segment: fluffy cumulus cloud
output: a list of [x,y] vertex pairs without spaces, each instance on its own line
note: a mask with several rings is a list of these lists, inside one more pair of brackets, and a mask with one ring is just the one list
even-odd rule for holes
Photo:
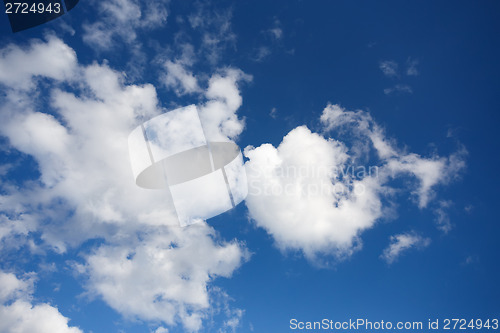
[[175,62],[168,60],[164,63],[166,74],[161,78],[166,87],[169,88],[174,89],[175,93],[179,96],[186,94],[196,93],[200,91],[196,77],[189,70],[185,68],[181,62]]
[[[18,65],[21,79],[13,84],[10,77],[0,77],[0,84],[12,87],[2,98],[0,133],[8,142],[8,150],[31,158],[34,162],[26,178],[12,182],[7,171],[2,184],[0,234],[5,252],[30,243],[38,251],[53,251],[61,253],[90,239],[99,238],[105,242],[100,248],[90,251],[83,262],[75,265],[87,279],[86,288],[125,316],[173,324],[181,323],[189,332],[199,330],[210,301],[210,284],[216,277],[229,277],[248,256],[244,246],[236,241],[222,242],[211,227],[203,224],[189,228],[179,228],[177,219],[168,203],[168,193],[142,189],[136,186],[131,171],[128,150],[128,134],[145,120],[166,111],[159,106],[155,88],[151,85],[125,85],[123,75],[104,64],[80,65],[72,49],[56,38],[49,38],[46,42],[35,40],[26,48],[9,47],[1,52],[0,69],[20,59],[37,58],[38,65],[34,70]],[[226,139],[237,136],[243,130],[243,121],[234,114],[242,102],[236,82],[246,77],[241,71],[227,69],[213,76],[206,91],[207,102],[200,106],[200,114],[207,119],[208,132],[217,137]],[[45,305],[32,307],[26,303],[13,303],[6,311],[34,310],[28,313],[58,317],[53,323],[66,323],[57,311]],[[37,54],[48,54],[55,45],[68,56],[58,58],[57,66],[51,67],[53,60],[50,56],[38,58]],[[29,86],[36,87],[43,93],[35,97],[24,89]],[[51,87],[38,85],[41,80],[51,80]],[[9,244],[8,239],[16,239],[16,244]],[[28,163],[24,156],[19,163]]]
[[237,138],[244,128],[244,119],[239,118],[236,112],[242,103],[242,98],[238,89],[238,83],[252,80],[252,77],[238,69],[226,68],[219,73],[212,76],[208,83],[208,88],[205,93],[205,97],[209,100],[200,108],[200,118],[204,126],[205,134],[208,140],[213,141],[224,141]]
[[382,190],[374,177],[368,176],[360,180],[352,179],[340,168],[346,164],[348,156],[346,147],[341,143],[311,132],[307,127],[303,126],[293,130],[285,136],[281,144],[276,148],[268,144],[246,150],[245,154],[249,159],[247,170],[249,181],[249,194],[246,202],[251,215],[258,225],[266,229],[274,238],[281,249],[300,249],[310,259],[315,259],[318,253],[334,253],[339,256],[349,254],[359,243],[357,237],[359,232],[372,226],[375,220],[381,216],[381,204],[377,193]]
[[381,258],[389,264],[391,264],[397,260],[401,256],[403,252],[407,251],[412,248],[422,249],[430,245],[430,238],[425,238],[416,234],[411,232],[412,233],[405,233],[391,236],[389,246],[382,252]]
[[[70,47],[57,38],[49,36],[47,42],[35,41],[25,48],[14,45],[9,45],[2,50],[0,66],[0,82],[10,88],[26,90],[33,88],[34,82],[34,78],[42,77],[60,80],[69,79],[74,72],[76,65],[76,54]],[[39,64],[45,64],[41,67]]]
[[[360,234],[385,216],[386,208],[383,203],[391,198],[398,189],[392,187],[391,180],[400,177],[410,177],[413,181],[410,196],[420,208],[426,208],[433,197],[436,186],[448,183],[463,169],[466,152],[463,148],[448,157],[423,157],[417,154],[400,151],[394,141],[387,138],[381,127],[364,111],[349,111],[337,105],[328,105],[321,114],[322,133],[315,133],[303,126],[294,129],[285,136],[277,148],[267,143],[258,147],[249,147],[244,151],[249,160],[246,165],[249,181],[249,194],[246,201],[250,215],[257,225],[267,230],[281,250],[299,250],[313,262],[322,264],[325,255],[341,258],[349,255],[361,246]],[[374,162],[366,159],[373,151],[376,157]],[[336,134],[334,140],[330,134]]]
[[162,321],[173,326],[179,320],[187,331],[198,331],[202,326],[202,319],[207,316],[210,304],[208,286],[209,282],[218,276],[229,277],[248,255],[236,242],[218,244],[213,241],[214,231],[205,224],[198,224],[186,229],[178,228],[164,229],[143,239],[116,246],[106,245],[101,247],[87,257],[87,263],[78,269],[88,275],[88,287],[91,292],[102,297],[109,305],[125,315],[151,321]]
[[79,333],[83,332],[79,328],[68,325],[69,319],[63,316],[58,309],[46,303],[32,304],[32,296],[34,280],[33,275],[20,279],[13,274],[0,271],[0,332],[11,332],[26,333],[30,332],[51,333]]
[[[120,82],[119,75],[106,66],[94,64],[87,67],[79,67],[75,73],[85,84],[89,94],[80,96],[55,88],[50,91],[50,109],[54,114],[45,113],[36,109],[35,103],[24,105],[9,100],[2,106],[0,133],[6,137],[13,148],[34,158],[40,174],[37,182],[27,184],[19,190],[13,188],[3,198],[4,204],[12,209],[4,214],[11,220],[15,218],[26,220],[28,216],[39,223],[46,220],[48,225],[40,225],[45,243],[58,251],[64,251],[68,244],[76,244],[90,237],[105,236],[111,232],[112,225],[128,225],[141,214],[141,203],[151,212],[155,212],[161,201],[146,191],[138,193],[130,176],[127,143],[129,129],[136,124],[138,118],[156,114],[156,94],[153,86],[123,86]],[[164,221],[168,219],[168,213],[165,209],[160,215]],[[61,214],[67,218],[61,220]]]

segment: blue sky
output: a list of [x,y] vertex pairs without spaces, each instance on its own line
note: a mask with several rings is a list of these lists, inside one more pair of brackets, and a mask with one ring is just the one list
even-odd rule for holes
[[[388,1],[382,2],[356,1],[195,1],[83,0],[72,10],[58,19],[28,30],[12,34],[6,14],[0,22],[0,177],[0,332],[291,332],[290,319],[311,323],[326,318],[337,321],[362,318],[374,321],[424,321],[451,318],[492,320],[500,315],[499,260],[497,205],[499,180],[497,168],[500,76],[500,5],[494,1]],[[196,105],[209,134],[236,142],[244,153],[250,193],[235,209],[182,229],[171,215],[165,192],[139,189],[134,183],[128,156],[127,137],[136,126],[160,114],[189,105]],[[366,170],[372,166],[378,173],[349,175],[349,170]],[[316,185],[325,185],[329,191],[314,192]],[[305,175],[286,174],[292,170],[304,170]],[[277,191],[262,194],[270,184]]]

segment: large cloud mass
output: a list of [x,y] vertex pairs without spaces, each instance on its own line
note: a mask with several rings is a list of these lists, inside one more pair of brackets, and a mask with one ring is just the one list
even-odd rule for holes
[[[80,64],[74,51],[60,39],[48,36],[46,41],[33,40],[26,47],[8,46],[0,51],[0,83],[5,92],[0,98],[0,134],[4,139],[2,152],[13,163],[1,165],[0,251],[15,251],[24,245],[32,251],[64,253],[92,239],[98,244],[84,251],[81,261],[72,265],[84,280],[86,290],[126,317],[167,325],[181,324],[186,331],[200,331],[216,296],[228,299],[224,292],[210,285],[217,277],[229,277],[249,256],[244,244],[235,240],[225,241],[206,223],[180,228],[166,192],[137,188],[130,168],[127,141],[129,133],[140,124],[165,111],[160,104],[155,87],[149,84],[125,84],[125,76],[104,63]],[[312,262],[322,264],[329,255],[342,260],[362,246],[361,234],[386,216],[386,205],[400,188],[394,186],[392,180],[401,177],[411,179],[408,196],[421,210],[431,205],[438,186],[450,182],[464,167],[465,148],[445,157],[435,155],[427,157],[402,151],[366,111],[349,111],[337,105],[328,105],[323,111],[317,132],[302,125],[290,131],[277,147],[267,144],[246,149],[249,194],[246,202],[250,217],[270,234],[282,251],[300,251]],[[202,81],[190,71],[190,61],[166,59],[163,83],[178,95],[196,94],[201,101],[197,108],[208,141],[235,140],[245,128],[244,120],[236,114],[242,102],[238,84],[253,79],[238,69],[224,68]],[[68,326],[68,320],[51,304],[35,304],[32,277],[21,279],[12,274],[0,272],[0,331],[34,332],[33,324],[48,332],[80,332],[78,328]],[[165,0],[159,5],[163,10],[150,22],[141,20],[141,16],[152,4],[138,10],[136,0],[116,0],[99,6],[109,17],[108,25],[87,24],[85,41],[101,49],[115,38],[135,40],[136,36],[127,34],[124,22],[132,21],[132,28],[151,28],[166,20]],[[218,24],[225,18],[207,22],[196,15],[188,19],[193,29],[206,25],[220,25],[219,33],[205,35],[204,41],[216,54],[222,42],[231,40],[230,26]],[[393,237],[383,256],[388,262],[394,261],[404,249],[429,243],[426,239],[401,234]],[[449,232],[451,225],[446,214],[449,202],[442,200],[436,209],[438,228]],[[243,310],[224,310],[228,315],[223,327],[233,329],[239,325]],[[11,173],[22,166],[24,171],[11,178]]]
[[[466,153],[463,148],[448,157],[423,157],[413,153],[401,152],[393,141],[388,139],[381,128],[366,111],[349,111],[337,105],[328,105],[321,114],[322,134],[314,133],[304,126],[296,128],[288,133],[277,148],[267,143],[256,148],[248,147],[244,153],[249,159],[247,166],[249,182],[249,195],[246,201],[250,215],[257,225],[262,227],[272,235],[281,250],[301,250],[307,258],[317,263],[321,263],[320,257],[328,254],[341,259],[361,247],[359,235],[362,231],[372,227],[380,219],[384,217],[384,199],[389,199],[396,189],[391,187],[390,181],[396,177],[411,176],[415,181],[409,191],[421,209],[426,207],[433,196],[435,187],[453,179],[464,166],[464,157]],[[374,163],[368,163],[371,152],[375,152]],[[336,133],[337,140],[330,138],[331,133]]]
[[171,228],[162,230],[141,240],[135,240],[120,244],[102,246],[87,257],[87,264],[79,267],[80,271],[88,275],[88,287],[91,292],[102,296],[107,303],[124,315],[152,321],[163,321],[171,325],[180,320],[187,331],[198,331],[202,326],[202,320],[206,315],[210,305],[208,283],[217,276],[229,277],[248,255],[237,242],[214,244],[214,231],[205,224],[198,224],[188,228]]
[[[51,36],[46,42],[35,40],[26,48],[10,46],[0,52],[0,68],[9,68],[9,75],[0,75],[0,82],[6,89],[0,112],[0,134],[8,140],[9,150],[20,153],[19,163],[28,163],[28,155],[35,163],[25,179],[7,180],[2,184],[0,235],[4,251],[30,243],[38,251],[52,250],[61,253],[90,239],[101,239],[103,244],[85,254],[85,262],[74,265],[86,280],[86,288],[123,315],[173,325],[181,323],[187,331],[199,331],[211,302],[210,283],[217,277],[229,277],[248,256],[244,246],[236,241],[225,242],[206,224],[181,229],[164,192],[141,189],[135,185],[129,162],[127,139],[130,131],[144,121],[165,111],[159,105],[155,88],[151,85],[126,85],[122,75],[105,64],[82,65],[78,63],[75,52],[61,40]],[[238,70],[225,69],[211,78],[205,93],[207,100],[200,108],[200,115],[207,119],[207,133],[221,140],[237,136],[243,130],[243,122],[234,114],[242,102],[236,83],[246,76]],[[2,315],[14,317],[20,312],[25,323],[38,320],[44,315],[55,318],[51,332],[63,332],[59,327],[67,322],[55,309],[42,304],[32,307],[29,303],[16,302],[2,309]],[[53,66],[53,52],[59,52],[57,66]],[[36,68],[25,67],[21,63],[37,63]],[[28,89],[37,88],[41,93],[33,94]],[[67,332],[79,331],[65,326]],[[49,80],[51,85],[38,85]],[[9,239],[17,239],[14,245]],[[8,177],[11,170],[4,173]]]

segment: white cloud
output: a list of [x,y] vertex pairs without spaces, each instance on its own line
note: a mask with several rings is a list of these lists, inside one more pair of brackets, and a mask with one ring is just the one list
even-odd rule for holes
[[418,76],[419,74],[419,70],[418,72],[417,66],[419,63],[419,61],[410,57],[407,61],[407,67],[406,74],[409,76]]
[[269,30],[269,31],[275,39],[281,39],[283,34],[283,30],[279,27],[276,27]]
[[[348,111],[337,105],[328,105],[323,111],[320,120],[324,128],[324,134],[313,133],[305,126],[297,127],[288,133],[277,148],[269,144],[244,149],[249,160],[246,164],[249,183],[249,193],[246,202],[251,217],[257,225],[264,228],[274,239],[281,251],[292,250],[302,251],[309,260],[321,264],[322,255],[332,255],[340,259],[351,254],[361,247],[360,234],[365,230],[373,227],[378,220],[389,216],[390,207],[382,205],[386,198],[390,203],[397,190],[403,194],[405,189],[390,186],[392,179],[409,176],[416,180],[408,192],[416,197],[419,208],[425,208],[435,193],[435,187],[439,184],[446,184],[463,169],[465,155],[463,148],[448,157],[433,156],[428,158],[400,151],[394,140],[388,139],[383,131],[366,111]],[[369,167],[366,157],[373,151],[379,159]],[[336,140],[327,136],[334,131]]]
[[4,209],[0,215],[0,248],[10,248],[15,249],[20,247],[25,244],[30,232],[37,230],[37,222],[31,215],[23,214],[23,207],[13,200],[13,198],[7,195],[0,196],[0,202],[3,207],[10,207],[13,214],[8,214]]
[[244,313],[244,311],[240,309],[236,309],[235,311],[231,311],[228,315],[232,316],[227,320],[224,323],[223,327],[219,331],[220,333],[229,332],[236,332],[238,327],[240,326],[240,323]]
[[[390,60],[386,61],[379,62],[379,67],[385,76],[392,78],[399,78],[399,67],[397,62]],[[384,89],[384,94],[389,95],[396,93],[403,94],[413,94],[413,88],[407,84],[402,83],[398,83],[391,87]],[[418,76],[419,72],[417,68],[418,60],[410,58],[406,61],[407,67],[405,74],[409,76]]]
[[174,62],[167,60],[164,65],[166,70],[166,74],[160,78],[168,88],[174,89],[175,93],[179,96],[186,94],[190,94],[200,92],[200,87],[198,86],[198,82],[196,78],[192,72],[186,70],[186,68],[179,62]]
[[385,88],[384,90],[384,94],[389,95],[396,92],[399,93],[405,93],[412,94],[413,92],[413,90],[409,85],[405,84],[396,84],[396,85],[390,88]]
[[262,31],[262,32],[266,38],[267,42],[265,45],[261,45],[254,48],[250,57],[252,61],[261,62],[268,58],[276,47],[282,48],[281,40],[283,36],[283,31],[281,27],[281,22],[276,18],[272,27],[268,29]]
[[154,333],[168,333],[169,331],[169,330],[163,327],[158,327],[155,331]]
[[398,64],[394,61],[388,60],[386,61],[382,61],[379,63],[379,67],[385,76],[390,77],[398,77]]
[[271,52],[269,48],[264,46],[260,46],[262,47],[257,48],[255,52],[255,56],[253,58],[254,61],[259,62],[263,61],[266,58],[271,54]]
[[205,135],[209,141],[227,141],[228,138],[234,139],[244,130],[244,119],[238,118],[236,112],[242,103],[242,98],[238,89],[238,82],[252,81],[252,77],[244,73],[240,70],[229,68],[223,71],[219,74],[215,74],[210,78],[208,88],[205,94],[206,98],[210,100],[200,107],[200,119],[204,125]]
[[140,26],[145,28],[152,29],[163,26],[166,23],[168,15],[168,5],[171,0],[162,0],[158,1],[152,1],[143,3],[139,2],[145,6],[142,9],[142,13]]
[[414,233],[405,233],[391,236],[389,245],[383,252],[381,258],[387,262],[388,264],[392,264],[394,262],[400,257],[402,253],[412,248],[419,248],[419,249],[427,247],[430,243],[430,238],[424,238]]
[[28,333],[34,332],[47,333],[77,333],[82,332],[79,328],[67,326],[69,319],[65,317],[59,312],[57,308],[45,303],[41,303],[35,305],[31,302],[33,290],[34,276],[32,275],[24,279],[19,279],[13,274],[0,271],[0,332],[5,332]]
[[187,72],[184,68],[185,64],[188,64],[191,57],[183,57],[176,63],[169,61],[166,62],[167,74],[162,77],[164,83],[175,90],[178,95],[182,95],[188,93],[196,93],[206,98],[206,102],[198,107],[200,118],[203,124],[206,137],[210,141],[224,141],[236,139],[243,130],[245,124],[244,119],[239,118],[236,112],[242,104],[242,99],[238,87],[240,83],[248,82],[252,80],[252,76],[245,73],[238,69],[232,68],[225,68],[220,70],[211,76],[208,80],[208,86],[204,92],[198,84],[197,78],[193,76],[191,72]]
[[435,196],[434,188],[440,185],[445,185],[456,179],[458,179],[465,168],[465,162],[468,152],[462,145],[458,150],[447,157],[434,156],[429,158],[425,158],[413,153],[405,154],[401,154],[398,158],[387,160],[387,169],[389,173],[394,176],[400,173],[405,173],[414,176],[418,181],[418,186],[411,192],[416,196],[419,208],[426,208],[428,204]]
[[469,204],[468,206],[467,204],[464,208],[464,211],[469,214],[474,210],[474,206]]
[[463,266],[471,265],[479,263],[480,260],[478,256],[474,255],[468,255],[462,263]]
[[[396,156],[397,154],[392,142],[388,139],[380,126],[374,121],[369,113],[360,110],[356,111],[350,111],[343,108],[339,105],[333,104],[329,104],[323,111],[320,120],[326,132],[335,130],[340,131],[344,134],[349,133],[358,137],[355,145],[366,145],[371,144],[377,153],[380,159],[387,159]],[[363,148],[353,147],[355,150],[364,151],[369,148],[361,147]]]
[[162,321],[169,325],[174,325],[181,322],[186,330],[190,332],[199,330],[210,306],[208,284],[217,277],[230,277],[235,269],[248,257],[248,253],[236,242],[215,244],[213,240],[215,233],[207,224],[198,224],[188,228],[178,228],[160,229],[153,233],[143,236],[141,240],[130,240],[120,245],[104,245],[87,257],[87,264],[79,269],[89,276],[88,289],[93,293],[102,297],[106,303],[124,315],[150,321]]
[[[130,169],[127,142],[129,132],[143,121],[149,119],[160,112],[154,87],[150,85],[124,85],[122,76],[105,65],[94,64],[89,66],[80,66],[74,69],[81,82],[82,91],[77,94],[55,88],[48,92],[51,97],[51,111],[58,116],[36,111],[32,103],[21,104],[7,99],[2,106],[0,133],[7,137],[12,147],[35,158],[38,164],[41,182],[30,184],[20,192],[13,188],[10,194],[2,196],[2,201],[9,204],[5,206],[14,208],[9,216],[15,216],[15,221],[48,220],[40,217],[49,216],[50,224],[45,227],[43,237],[47,243],[63,252],[67,244],[75,244],[91,237],[107,235],[113,226],[130,227],[137,224],[137,220],[153,224],[168,223],[171,213],[164,195],[135,187]],[[242,102],[236,82],[251,79],[240,70],[228,69],[211,77],[206,94],[209,101],[200,107],[200,116],[203,120],[208,139],[224,140],[238,136],[244,128],[243,120],[238,118],[236,112]],[[61,223],[53,212],[55,208],[67,210],[68,220]],[[34,228],[33,223],[24,223],[15,227],[25,234]],[[42,52],[53,46],[54,40],[41,46]],[[53,205],[56,198],[64,198],[58,207]],[[5,217],[3,225],[15,225]],[[0,64],[10,59],[7,51],[7,60],[0,59]],[[38,62],[41,68],[47,64]],[[10,232],[10,226],[3,234]]]
[[[130,174],[127,143],[127,136],[130,130],[137,122],[138,118],[156,114],[156,92],[152,86],[123,86],[117,73],[107,67],[95,64],[87,67],[81,67],[82,81],[88,94],[77,95],[57,89],[50,90],[51,102],[51,111],[57,113],[58,117],[13,104],[5,104],[2,109],[0,129],[1,134],[7,137],[12,147],[31,156],[37,161],[40,174],[39,183],[32,183],[19,190],[12,188],[4,199],[13,203],[7,207],[18,207],[16,216],[49,222],[43,229],[42,237],[51,247],[63,252],[68,243],[74,245],[90,237],[103,236],[110,232],[110,226],[114,224],[130,225],[126,216],[136,219],[147,206],[150,212],[158,212],[162,200],[147,192],[136,189]],[[61,221],[61,214],[68,217],[66,221]],[[163,209],[165,219],[169,210]]]
[[409,154],[396,159],[392,159],[388,161],[387,166],[388,170],[393,174],[406,173],[413,175],[419,180],[420,186],[412,192],[418,196],[418,204],[420,208],[426,207],[433,195],[432,187],[440,183],[445,182],[448,176],[446,172],[447,162],[446,158],[423,158],[415,154]]
[[452,206],[452,202],[448,200],[442,200],[438,202],[438,207],[434,209],[435,217],[436,215],[435,221],[437,225],[438,229],[439,229],[445,233],[448,233],[453,227],[449,217],[448,212],[447,210]]
[[128,43],[136,39],[136,33],[134,28],[141,17],[141,12],[140,7],[134,0],[113,0],[109,1],[102,1],[96,2],[97,6],[96,8],[99,12],[98,16],[100,19],[96,22],[89,24],[83,24],[84,31],[83,40],[87,43],[95,47],[102,49],[109,49],[114,45],[113,38],[118,36]]
[[82,332],[79,328],[67,326],[69,319],[65,317],[59,312],[57,308],[53,307],[46,303],[34,305],[26,301],[17,300],[13,304],[0,306],[0,331],[5,332],[28,333],[34,332],[45,333],[75,333]]
[[361,180],[341,179],[341,171],[348,158],[346,147],[341,143],[312,132],[304,125],[293,130],[284,137],[282,143],[276,148],[268,144],[256,148],[246,149],[245,154],[249,159],[246,165],[249,182],[249,194],[246,201],[250,214],[258,226],[265,228],[273,237],[281,250],[293,249],[302,251],[307,258],[314,262],[320,254],[333,254],[340,258],[351,253],[359,244],[358,235],[360,231],[370,228],[382,214],[379,192],[383,190],[377,182],[376,178],[368,176]]
[[34,281],[34,276],[29,274],[23,279],[19,279],[12,273],[7,273],[3,271],[0,271],[0,303],[6,303],[13,300],[24,298],[29,298],[29,295],[33,293]]
[[29,46],[24,48],[14,45],[10,45],[2,49],[0,67],[0,83],[14,89],[28,90],[34,88],[34,77],[43,77],[58,80],[70,79],[75,70],[76,64],[76,54],[71,48],[55,37],[49,36],[46,43],[39,40],[32,40]]
[[269,115],[271,118],[276,119],[277,117],[277,108],[275,107],[273,107],[270,112]]
[[[0,222],[0,236],[17,240],[14,244],[3,243],[4,246],[20,247],[19,236],[24,239],[25,244],[34,244],[33,237],[37,237],[39,247],[61,253],[89,239],[102,238],[106,244],[85,257],[86,262],[78,266],[88,278],[87,288],[123,315],[170,324],[182,323],[186,330],[195,331],[200,329],[212,296],[207,290],[216,277],[228,277],[248,256],[243,243],[220,241],[218,235],[207,225],[179,228],[166,192],[141,189],[135,185],[128,156],[128,135],[136,126],[164,111],[159,107],[155,88],[151,85],[125,85],[123,75],[104,64],[80,65],[75,62],[74,52],[60,40],[52,39],[45,43],[35,41],[25,51],[17,50],[17,56],[37,58],[36,52],[44,54],[54,45],[74,56],[63,58],[67,64],[62,74],[41,73],[18,68],[25,80],[2,98],[0,114],[0,134],[8,139],[9,147],[31,156],[36,162],[38,178],[15,186],[7,181],[2,184],[2,218]],[[200,107],[200,113],[206,120],[207,132],[215,138],[236,137],[243,129],[243,121],[235,114],[242,101],[237,86],[238,81],[250,78],[236,69],[227,69],[213,76],[205,93],[208,101]],[[30,325],[41,316],[53,319],[52,332],[58,332],[67,321],[53,308],[47,305],[32,306],[28,303],[17,302],[3,309],[4,314]],[[41,108],[36,97],[23,90],[26,85],[36,87],[35,75],[51,75],[55,82],[43,93],[50,98],[48,104]],[[12,62],[12,52],[3,50],[0,54],[0,68]],[[43,56],[37,64],[41,69],[52,63],[52,59]],[[68,91],[64,90],[69,77],[79,82]],[[5,325],[25,325],[6,321]],[[33,317],[22,317],[21,310]],[[127,289],[130,293],[122,293],[119,288]]]
[[270,35],[275,39],[278,40],[282,38],[283,36],[283,30],[281,27],[281,22],[277,19],[275,19],[273,27],[267,30]]
[[188,16],[188,20],[191,28],[201,33],[201,43],[200,50],[209,61],[212,64],[216,64],[220,58],[221,54],[226,48],[234,46],[236,41],[236,36],[232,30],[231,23],[232,15],[232,11],[230,8],[222,10],[214,6],[208,2],[196,2],[195,7],[196,11]]
[[84,31],[83,40],[90,45],[99,49],[108,50],[113,46],[117,38],[129,44],[137,39],[137,30],[142,29],[152,29],[165,25],[168,14],[167,10],[168,0],[164,0],[153,2],[141,2],[137,0],[110,0],[108,1],[93,1],[94,9],[98,11],[97,16],[99,20],[92,23],[85,23],[83,26]]
[[[406,173],[418,179],[418,186],[411,192],[417,196],[420,209],[426,207],[429,201],[434,196],[433,188],[439,184],[446,184],[458,177],[465,167],[466,149],[462,146],[455,152],[446,157],[433,156],[426,158],[414,153],[410,153],[399,151],[394,140],[388,139],[379,125],[374,121],[369,113],[360,110],[356,111],[348,111],[338,105],[328,105],[324,110],[320,119],[327,131],[340,130],[348,131],[360,139],[354,143],[354,147],[361,145],[365,146],[369,144],[371,149],[375,150],[382,164],[378,174],[382,178],[394,178]],[[369,148],[356,148],[354,151],[365,151]]]

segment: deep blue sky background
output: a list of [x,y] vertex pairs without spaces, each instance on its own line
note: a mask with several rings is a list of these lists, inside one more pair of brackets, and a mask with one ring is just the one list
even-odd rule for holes
[[[288,321],[292,318],[307,321],[330,319],[367,318],[371,320],[409,320],[426,322],[428,318],[497,318],[500,314],[500,292],[498,194],[500,184],[498,173],[500,142],[498,135],[500,115],[500,3],[495,1],[253,1],[218,2],[218,6],[233,10],[232,27],[237,42],[225,52],[219,65],[236,67],[253,76],[253,81],[240,86],[244,102],[238,114],[245,117],[247,126],[239,141],[241,147],[270,143],[276,146],[289,131],[302,124],[319,131],[318,119],[327,102],[338,103],[347,108],[368,110],[385,129],[389,137],[396,138],[401,147],[426,156],[435,151],[444,156],[456,150],[460,142],[468,151],[467,168],[460,180],[439,189],[439,198],[453,202],[449,212],[454,229],[445,235],[433,226],[434,215],[431,210],[420,210],[403,195],[398,200],[398,216],[390,221],[380,221],[375,228],[362,233],[363,249],[347,260],[327,269],[316,267],[296,253],[281,254],[264,230],[254,227],[242,203],[237,209],[207,221],[227,240],[235,238],[245,241],[253,256],[229,279],[219,278],[215,284],[225,290],[233,300],[233,305],[246,311],[239,332],[288,332]],[[146,332],[148,324],[124,321],[101,301],[76,296],[84,291],[70,271],[59,271],[38,282],[36,296],[57,305],[60,311],[86,332]],[[31,38],[42,38],[47,31],[58,31],[62,20],[75,27],[76,35],[62,35],[65,42],[76,50],[81,63],[108,60],[111,67],[127,69],[127,55],[121,50],[95,52],[82,43],[78,24],[92,15],[92,2],[81,0],[78,6],[62,18],[22,33],[11,34],[6,16],[0,21],[1,44],[24,43]],[[408,252],[390,266],[379,258],[391,235],[408,230],[416,230],[433,239],[431,245],[421,251]],[[166,28],[150,33],[163,47],[173,42],[179,23],[175,18],[192,11],[192,2],[172,1]],[[400,78],[387,78],[379,68],[380,61],[392,60],[400,64]],[[53,254],[43,260],[59,263],[77,259],[86,246],[61,256]],[[135,83],[155,83],[157,79],[152,62],[147,62],[144,73]],[[160,99],[165,106],[185,102],[166,89],[158,89]],[[284,37],[276,42],[264,33],[278,19]],[[384,90],[397,84],[410,85],[414,93],[384,94]],[[418,60],[418,77],[403,74],[408,58]],[[267,46],[271,53],[259,62],[254,60],[256,49]],[[194,69],[209,73],[216,67],[202,60]],[[146,54],[153,60],[155,48],[146,44]],[[60,293],[51,292],[55,284],[62,284]],[[276,119],[269,116],[272,108],[276,108]],[[170,332],[181,332],[183,328],[177,327]]]

